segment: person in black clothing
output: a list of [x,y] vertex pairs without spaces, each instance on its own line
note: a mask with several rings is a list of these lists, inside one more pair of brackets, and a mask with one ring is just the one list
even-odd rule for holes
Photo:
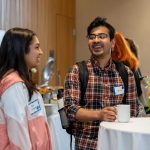
[[[140,82],[142,78],[142,74],[140,68],[139,67],[135,70],[137,71],[134,71],[135,78],[137,87],[137,92],[139,98],[142,94],[141,82]],[[130,38],[125,38],[125,40],[126,40],[129,47],[132,52],[136,57],[138,59],[139,59],[138,54],[138,50],[136,45],[133,40],[129,39]]]

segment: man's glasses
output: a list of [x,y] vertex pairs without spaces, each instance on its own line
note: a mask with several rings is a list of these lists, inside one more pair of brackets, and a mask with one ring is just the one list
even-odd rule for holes
[[104,39],[109,37],[109,35],[104,33],[98,33],[100,34],[95,35],[97,34],[90,34],[86,37],[91,40],[97,39],[96,38],[96,37],[100,39]]

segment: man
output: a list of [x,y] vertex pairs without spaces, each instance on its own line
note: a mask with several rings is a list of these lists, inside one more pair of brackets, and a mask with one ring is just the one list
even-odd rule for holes
[[[75,138],[75,150],[96,150],[97,145],[98,135],[99,126],[101,121],[109,121],[111,122],[116,120],[117,111],[115,106],[121,103],[124,95],[124,85],[122,80],[111,57],[111,52],[114,48],[115,42],[114,38],[115,30],[104,18],[96,17],[91,23],[87,29],[88,46],[91,53],[91,58],[87,61],[88,75],[88,82],[85,95],[84,96],[84,100],[86,104],[83,106],[80,105],[80,93],[81,95],[80,86],[79,73],[78,66],[74,65],[71,71],[67,74],[65,83],[64,94],[64,98],[65,110],[70,121],[74,121],[73,126],[73,134]],[[136,96],[136,91],[135,82],[133,74],[128,67],[126,67],[128,74],[128,92],[126,98],[126,103],[131,104],[131,115],[135,117],[137,113]]]

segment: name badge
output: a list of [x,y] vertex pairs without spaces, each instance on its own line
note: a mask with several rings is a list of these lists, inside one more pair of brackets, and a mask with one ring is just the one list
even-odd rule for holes
[[125,94],[124,93],[124,87],[122,86],[115,86],[114,88],[114,92],[116,96],[119,95]]
[[38,99],[37,99],[33,101],[28,104],[29,110],[31,115],[32,115],[40,111],[41,109],[40,103],[39,103]]

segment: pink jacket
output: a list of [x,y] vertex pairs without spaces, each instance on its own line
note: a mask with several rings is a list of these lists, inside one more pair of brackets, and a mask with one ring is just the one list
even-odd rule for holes
[[50,150],[52,149],[49,129],[46,116],[43,100],[40,94],[35,92],[32,97],[30,101],[29,100],[28,92],[26,87],[23,81],[19,76],[17,72],[14,71],[3,78],[0,82],[0,136],[0,150]]

